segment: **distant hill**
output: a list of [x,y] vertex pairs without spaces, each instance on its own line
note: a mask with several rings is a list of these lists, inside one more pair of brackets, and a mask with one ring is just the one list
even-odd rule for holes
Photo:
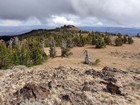
[[140,32],[140,28],[130,28],[116,27],[80,27],[80,29],[83,29],[89,31],[94,31],[103,32],[116,33],[126,34],[132,36],[136,36],[138,32],[139,34]]
[[[27,33],[33,30],[44,29],[48,29],[46,30],[51,29],[55,29],[55,27],[49,27],[46,25],[37,25],[33,26],[13,26],[15,27],[7,26],[0,26],[0,36],[6,36],[4,35],[9,36],[14,35],[18,35],[22,34]],[[127,34],[133,36],[133,35],[137,35],[137,33],[140,33],[140,28],[131,28],[115,27],[95,27],[83,26],[78,28],[82,29],[80,30],[95,31],[103,32],[118,33]]]
[[48,27],[45,25],[36,25],[34,26],[0,26],[0,36],[6,36],[4,35],[8,36],[17,35],[23,34],[29,32],[33,30],[42,29],[49,29],[52,27]]
[[33,36],[41,36],[39,37],[46,35],[44,36],[49,35],[58,35],[67,34],[65,35],[70,34],[76,34],[80,32],[83,33],[88,33],[89,31],[82,30],[77,27],[76,27],[72,25],[66,25],[52,29],[44,29],[46,28],[42,29],[44,28],[40,29],[37,29],[22,33],[22,34],[5,35],[0,36],[0,39],[2,39],[6,41],[8,41],[10,38],[18,36],[17,37],[24,39],[25,38],[27,38]]

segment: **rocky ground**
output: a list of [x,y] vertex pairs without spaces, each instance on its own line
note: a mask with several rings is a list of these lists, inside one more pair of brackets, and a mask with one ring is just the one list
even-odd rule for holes
[[62,66],[55,68],[34,68],[36,67],[30,68],[31,69],[24,67],[20,66],[14,68],[10,70],[2,71],[0,71],[0,105],[139,105],[140,101],[140,69],[135,69],[127,70],[127,71],[114,68],[105,67],[101,70],[94,69],[93,67],[77,67],[79,68],[73,67],[74,68],[68,67],[62,67]]
[[[140,39],[134,37],[135,43],[132,45],[124,45],[120,47],[111,46],[107,46],[107,48],[103,49],[95,49],[94,46],[76,47],[70,50],[74,54],[67,58],[60,57],[61,53],[60,48],[57,48],[57,57],[53,59],[50,59],[46,62],[41,65],[30,68],[27,68],[23,66],[19,66],[8,70],[0,70],[0,105],[139,105],[140,101],[140,43]],[[101,61],[99,65],[94,66],[90,66],[83,64],[84,59],[83,50],[88,50],[90,56],[93,60],[100,59]],[[45,47],[45,52],[48,54],[49,49]]]

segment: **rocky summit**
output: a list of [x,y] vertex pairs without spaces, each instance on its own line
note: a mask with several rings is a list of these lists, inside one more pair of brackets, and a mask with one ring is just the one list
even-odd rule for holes
[[76,68],[66,67],[61,66],[56,68],[30,68],[30,69],[25,67],[19,66],[9,70],[0,72],[0,105],[138,105],[139,102],[140,104],[140,69],[135,69],[128,71],[122,70],[115,68],[105,67],[101,70],[96,70],[95,68],[91,67]]

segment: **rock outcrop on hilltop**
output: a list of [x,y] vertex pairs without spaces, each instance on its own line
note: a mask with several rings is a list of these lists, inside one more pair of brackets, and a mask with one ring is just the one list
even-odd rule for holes
[[19,67],[17,68],[13,68],[12,70],[2,71],[0,73],[0,104],[3,105],[102,105],[100,104],[107,105],[138,105],[140,102],[140,95],[139,97],[140,91],[140,70],[136,70],[126,71],[114,68],[105,67],[101,71],[93,69],[92,67],[88,68],[78,68],[62,67],[46,69],[41,68],[34,68],[28,69],[24,67]]

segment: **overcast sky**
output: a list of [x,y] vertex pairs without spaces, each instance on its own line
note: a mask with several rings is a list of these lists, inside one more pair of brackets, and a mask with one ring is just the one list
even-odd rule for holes
[[0,0],[0,26],[12,26],[33,25],[40,25],[45,24],[51,26],[57,26],[65,24],[71,24],[79,26],[113,26],[134,27],[140,27],[140,0]]

